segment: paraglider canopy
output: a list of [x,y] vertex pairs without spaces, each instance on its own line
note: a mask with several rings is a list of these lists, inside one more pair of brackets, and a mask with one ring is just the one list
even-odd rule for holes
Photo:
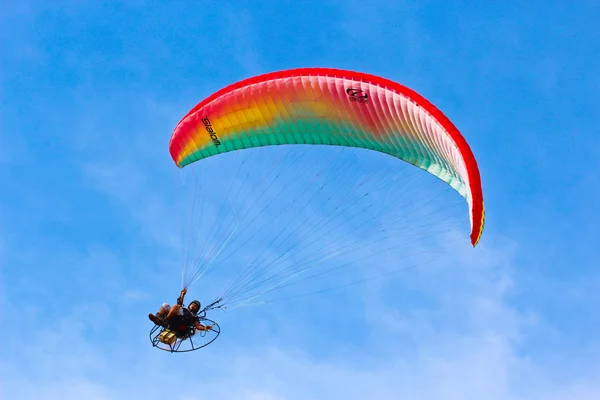
[[250,78],[221,89],[198,104],[179,122],[171,138],[169,151],[177,166],[182,167],[211,156],[247,148],[285,144],[312,144],[357,147],[385,153],[414,165],[443,180],[468,201],[471,226],[470,240],[474,247],[478,242],[484,227],[484,206],[479,170],[471,149],[459,131],[443,113],[422,96],[410,89],[395,82],[376,76],[357,72],[324,68],[305,68],[275,72]]

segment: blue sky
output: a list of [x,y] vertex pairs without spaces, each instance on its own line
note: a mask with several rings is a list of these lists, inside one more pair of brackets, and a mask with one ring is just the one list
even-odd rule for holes
[[[301,2],[168,2],[2,1],[0,20],[0,312],[4,344],[0,348],[0,394],[6,399],[119,399],[123,398],[230,399],[378,398],[383,399],[600,399],[600,333],[597,211],[600,137],[596,121],[600,102],[598,77],[600,8],[595,2],[455,2]],[[256,74],[303,66],[344,68],[376,74],[399,82],[423,94],[448,115],[470,142],[481,169],[487,213],[486,230],[477,249],[462,247],[439,264],[332,292],[269,305],[235,309],[217,316],[224,333],[213,345],[190,355],[172,355],[154,350],[149,343],[147,314],[164,301],[173,301],[181,285],[173,207],[179,175],[168,154],[168,140],[175,124],[196,102],[225,85]],[[224,275],[216,275],[200,286],[209,293]]]

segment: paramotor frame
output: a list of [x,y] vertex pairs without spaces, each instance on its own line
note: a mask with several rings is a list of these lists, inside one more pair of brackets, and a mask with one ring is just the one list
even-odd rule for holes
[[[189,327],[188,330],[182,333],[177,333],[167,328],[157,325],[152,328],[149,335],[153,347],[173,353],[190,352],[200,349],[212,343],[220,334],[220,326],[215,322],[207,318],[201,317],[199,322],[205,326],[212,326],[212,329],[205,331],[195,329],[195,327]],[[169,336],[175,339],[170,342],[167,339]]]

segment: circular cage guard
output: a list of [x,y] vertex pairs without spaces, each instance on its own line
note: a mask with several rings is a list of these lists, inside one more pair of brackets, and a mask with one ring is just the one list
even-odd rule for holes
[[170,352],[189,352],[197,350],[206,346],[213,342],[220,335],[220,326],[215,322],[206,318],[200,318],[200,323],[205,326],[209,326],[213,325],[211,330],[205,331],[190,329],[190,333],[183,336],[178,336],[176,340],[170,345],[166,343],[161,342],[160,335],[168,329],[158,325],[156,325],[152,328],[149,335],[153,347]]

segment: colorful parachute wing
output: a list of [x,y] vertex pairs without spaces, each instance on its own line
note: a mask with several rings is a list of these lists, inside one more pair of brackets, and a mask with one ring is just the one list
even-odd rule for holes
[[426,99],[410,89],[392,81],[368,74],[334,69],[308,68],[275,72],[247,79],[224,88],[199,103],[177,125],[170,141],[170,154],[179,168],[210,156],[246,148],[285,144],[312,144],[349,146],[379,151],[401,159],[427,171],[447,183],[466,199],[469,205],[471,225],[471,243],[475,246],[481,237],[484,223],[484,207],[480,176],[475,158],[467,142],[448,118]]

